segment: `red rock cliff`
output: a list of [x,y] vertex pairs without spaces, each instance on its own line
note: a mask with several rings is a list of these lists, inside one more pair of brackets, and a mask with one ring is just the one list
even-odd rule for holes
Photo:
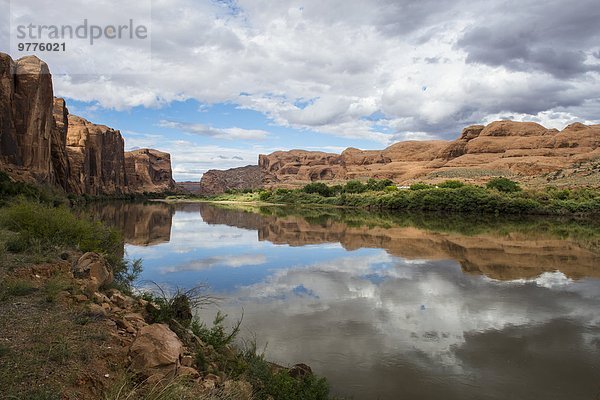
[[175,187],[171,175],[170,155],[150,149],[134,163],[135,173],[131,175],[131,185],[128,181],[123,139],[119,131],[102,125],[97,125],[75,115],[70,115],[63,99],[53,97],[52,79],[47,65],[36,57],[30,56],[13,61],[9,55],[0,52],[0,167],[15,179],[58,186],[70,193],[92,195],[166,191]]
[[[453,141],[410,141],[397,143],[381,151],[366,151],[350,148],[339,154],[295,150],[278,152],[259,156],[259,165],[264,177],[263,182],[265,186],[296,186],[319,180],[334,181],[367,178],[388,178],[400,183],[418,180],[434,181],[455,178],[474,181],[487,179],[491,176],[505,175],[517,180],[531,182],[537,179],[543,181],[551,179],[551,174],[563,171],[575,165],[600,159],[600,125],[588,126],[578,123],[567,126],[564,130],[548,129],[536,123],[507,121],[497,121],[486,126],[478,125],[465,128],[459,138]],[[589,179],[584,184],[598,185],[597,180]]]
[[10,167],[10,172],[27,180],[33,179],[41,183],[56,184],[56,176],[52,156],[54,122],[53,113],[53,90],[51,76],[47,65],[35,56],[28,56],[15,61],[5,54],[0,52],[0,159],[3,166]]
[[140,149],[125,153],[125,166],[128,185],[130,192],[137,193],[152,193],[172,191],[175,189],[175,183],[172,177],[172,172],[170,154],[151,149]]

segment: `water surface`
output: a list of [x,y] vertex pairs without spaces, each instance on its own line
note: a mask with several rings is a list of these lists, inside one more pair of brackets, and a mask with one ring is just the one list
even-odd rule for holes
[[[239,210],[203,204],[176,205],[123,203],[94,205],[96,215],[124,230],[127,256],[144,260],[144,279],[183,288],[206,282],[222,300],[218,306],[234,320],[244,313],[243,336],[256,336],[260,345],[266,345],[267,358],[281,364],[307,363],[319,374],[327,377],[335,394],[362,399],[599,399],[600,391],[600,227],[592,222],[551,221],[539,219],[519,220],[432,217],[366,213],[354,211],[268,208]],[[209,322],[216,310],[202,310],[200,315]]]

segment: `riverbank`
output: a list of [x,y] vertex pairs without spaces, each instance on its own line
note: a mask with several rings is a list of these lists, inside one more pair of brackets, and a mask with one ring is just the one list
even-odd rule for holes
[[211,324],[204,324],[193,314],[199,301],[209,300],[211,295],[200,288],[183,291],[153,290],[141,292],[134,287],[142,266],[140,260],[124,260],[122,233],[94,221],[83,213],[74,214],[67,206],[69,200],[57,193],[50,194],[38,187],[2,181],[0,208],[0,385],[8,398],[57,399],[328,399],[328,386],[325,380],[314,375],[308,366],[299,365],[288,368],[269,363],[253,345],[235,346],[238,327],[228,328],[229,322],[220,317]]
[[555,189],[550,187],[544,190],[530,189],[522,189],[517,183],[504,178],[494,178],[485,186],[473,185],[451,180],[436,185],[422,184],[414,184],[409,187],[397,187],[388,180],[376,180],[372,179],[365,183],[351,180],[344,185],[329,186],[323,183],[311,183],[300,189],[284,189],[262,190],[251,193],[230,193],[205,199],[214,202],[225,202],[300,205],[320,205],[396,211],[423,212],[438,212],[463,214],[536,215],[600,215],[600,188]]

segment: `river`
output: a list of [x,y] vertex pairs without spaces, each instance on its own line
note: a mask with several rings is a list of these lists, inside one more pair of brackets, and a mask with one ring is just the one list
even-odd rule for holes
[[142,284],[150,280],[169,287],[187,288],[205,283],[220,300],[217,306],[198,311],[200,318],[210,322],[218,308],[227,314],[232,324],[243,312],[242,337],[255,338],[269,360],[285,365],[304,362],[330,382],[333,394],[358,399],[600,399],[600,226],[590,221],[577,222],[534,219],[468,218],[367,213],[361,211],[264,207],[233,208],[206,204],[179,204],[98,203],[93,206],[95,216],[123,230],[127,257],[143,259]]

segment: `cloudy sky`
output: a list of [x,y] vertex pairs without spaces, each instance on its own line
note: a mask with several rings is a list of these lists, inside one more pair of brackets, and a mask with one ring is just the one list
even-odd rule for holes
[[17,58],[30,53],[17,51],[16,26],[20,24],[72,24],[85,18],[100,25],[131,20],[148,25],[149,38],[138,42],[100,39],[93,47],[68,41],[69,52],[37,53],[53,70],[56,95],[68,98],[70,112],[121,130],[130,148],[151,146],[172,152],[176,180],[198,179],[205,170],[254,164],[258,154],[281,149],[301,148],[337,151],[349,146],[375,150],[404,139],[455,138],[465,125],[505,118],[534,121],[560,129],[570,122],[600,122],[600,9],[596,0],[443,1],[427,0],[303,0],[299,1],[235,0],[144,0],[127,5],[113,0],[44,2],[40,0],[1,0],[0,50]]

